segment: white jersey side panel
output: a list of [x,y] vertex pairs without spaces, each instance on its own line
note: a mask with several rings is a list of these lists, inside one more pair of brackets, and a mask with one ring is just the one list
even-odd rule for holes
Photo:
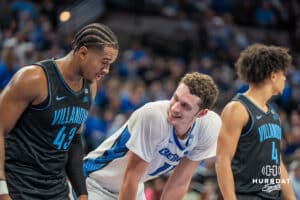
[[126,164],[128,149],[150,164],[141,179],[141,183],[173,170],[179,163],[181,159],[185,156],[192,160],[202,160],[216,155],[216,143],[221,124],[221,118],[211,110],[204,116],[197,119],[190,131],[187,138],[183,140],[178,139],[175,133],[173,126],[167,122],[167,109],[169,105],[169,101],[158,101],[147,104],[133,113],[127,122],[113,135],[103,143],[95,150],[88,154],[85,158],[84,164],[85,174],[97,181],[102,186],[114,192],[119,191]]

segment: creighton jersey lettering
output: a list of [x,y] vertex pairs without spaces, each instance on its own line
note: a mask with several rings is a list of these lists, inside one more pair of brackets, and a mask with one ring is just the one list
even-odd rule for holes
[[181,157],[179,156],[175,153],[174,154],[170,152],[171,151],[167,148],[164,148],[160,150],[159,153],[164,156],[169,160],[173,162],[176,162],[181,160]]

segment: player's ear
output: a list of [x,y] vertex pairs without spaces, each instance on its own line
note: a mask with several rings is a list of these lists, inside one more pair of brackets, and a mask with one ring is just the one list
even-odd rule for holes
[[276,80],[276,79],[278,75],[279,74],[275,72],[271,72],[270,77],[271,80]]
[[88,52],[88,50],[86,46],[82,46],[78,49],[78,53],[81,59],[84,60],[86,59]]
[[210,109],[204,109],[200,110],[197,116],[198,118],[203,116],[207,114],[209,110]]

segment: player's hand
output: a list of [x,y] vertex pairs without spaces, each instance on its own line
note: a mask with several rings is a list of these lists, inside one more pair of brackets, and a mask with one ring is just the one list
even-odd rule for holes
[[[78,200],[88,200],[88,195],[80,195],[78,198]],[[0,198],[0,200],[1,200],[1,199]]]
[[7,194],[3,195],[0,195],[0,200],[12,200],[10,196]]

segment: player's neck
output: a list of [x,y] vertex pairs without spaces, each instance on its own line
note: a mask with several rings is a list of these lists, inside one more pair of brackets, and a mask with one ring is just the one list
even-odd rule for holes
[[76,64],[76,60],[74,59],[73,54],[69,53],[69,54],[62,58],[57,60],[56,61],[57,66],[64,80],[71,89],[76,92],[81,90],[83,82],[83,78],[82,77],[79,69],[78,68],[78,64]]
[[184,139],[188,136],[189,133],[192,126],[190,125],[191,126],[183,127],[175,127],[175,132],[177,137],[183,140]]
[[271,90],[267,87],[250,87],[248,91],[245,94],[251,101],[264,111],[268,111],[267,103],[269,100],[273,95]]
[[82,79],[82,77],[79,69],[78,68],[78,64],[74,58],[73,53],[71,52],[64,57],[60,59],[56,60],[57,65],[65,81],[72,83],[81,83]]

